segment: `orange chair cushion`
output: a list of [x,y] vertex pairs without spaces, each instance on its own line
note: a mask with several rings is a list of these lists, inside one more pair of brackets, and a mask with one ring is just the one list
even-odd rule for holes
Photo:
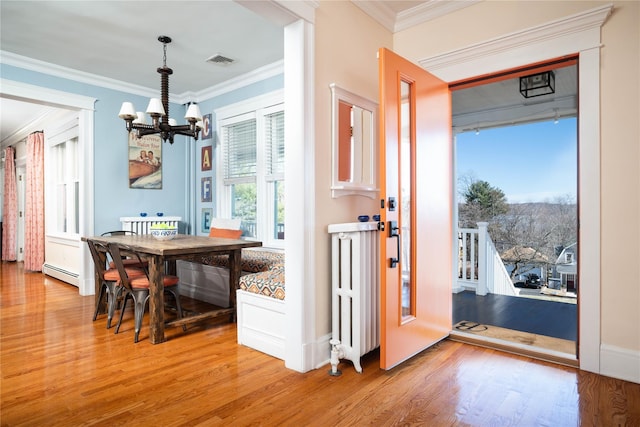
[[227,229],[211,227],[209,233],[209,237],[223,238],[232,239],[240,239],[242,234],[242,230]]
[[[136,277],[131,279],[130,282],[132,288],[149,288],[149,282],[146,276]],[[179,283],[179,279],[177,276],[165,275],[164,278],[164,288],[177,285]]]
[[[106,271],[104,275],[105,280],[110,281],[120,281],[120,277],[119,273],[117,269],[113,268]],[[125,268],[128,277],[131,278],[143,276],[146,278],[145,272],[143,270],[134,268]]]

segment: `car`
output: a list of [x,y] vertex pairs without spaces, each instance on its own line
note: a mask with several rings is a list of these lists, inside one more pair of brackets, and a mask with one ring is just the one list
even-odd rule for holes
[[537,274],[532,273],[525,275],[525,281],[519,281],[514,283],[514,287],[537,289],[541,287],[541,283],[540,278]]

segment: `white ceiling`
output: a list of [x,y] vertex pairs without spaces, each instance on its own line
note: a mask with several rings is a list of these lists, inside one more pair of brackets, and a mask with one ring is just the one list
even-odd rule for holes
[[[65,67],[59,70],[85,73],[129,86],[134,85],[145,91],[159,91],[160,78],[155,69],[162,66],[162,45],[156,38],[162,34],[174,39],[167,47],[167,65],[175,71],[170,78],[171,99],[181,98],[222,85],[233,78],[282,62],[284,42],[282,24],[273,23],[249,9],[256,9],[260,3],[253,1],[210,0],[188,1],[25,1],[1,0],[0,5],[0,60],[6,64],[30,62],[35,67]],[[391,31],[397,31],[473,4],[478,0],[462,1],[435,0],[413,1],[350,0],[356,5]],[[517,81],[506,82],[453,93],[455,110],[454,125],[477,127],[490,118],[479,116],[479,110],[516,111],[523,101],[517,90]],[[18,136],[38,128],[24,118],[40,118],[51,110],[40,105],[28,104],[3,97],[0,89],[0,140],[4,145]],[[557,76],[558,88],[568,88],[562,97],[575,97],[575,66],[570,74],[561,73]],[[206,61],[216,53],[234,59],[234,64],[216,65]],[[554,107],[548,104],[537,109],[551,111]]]

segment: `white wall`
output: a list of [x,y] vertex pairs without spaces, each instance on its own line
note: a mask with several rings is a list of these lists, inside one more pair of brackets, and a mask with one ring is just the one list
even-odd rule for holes
[[318,338],[331,332],[331,320],[330,239],[327,228],[331,223],[357,222],[357,215],[366,214],[370,216],[379,213],[379,200],[358,196],[331,197],[332,152],[331,147],[331,93],[329,85],[335,83],[342,88],[365,98],[378,102],[378,69],[377,52],[380,47],[391,47],[392,34],[350,2],[342,1],[323,1],[316,11],[315,30],[315,112],[316,139],[315,156],[316,181],[315,196],[316,214],[315,218],[316,260],[316,321]]

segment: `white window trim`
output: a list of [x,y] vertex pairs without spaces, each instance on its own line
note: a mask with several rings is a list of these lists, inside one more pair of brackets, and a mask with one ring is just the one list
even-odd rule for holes
[[[256,135],[264,135],[264,123],[258,118],[277,111],[284,111],[284,90],[278,90],[255,97],[248,100],[226,106],[215,110],[217,135],[221,138],[223,125],[250,119],[256,119]],[[216,162],[216,216],[222,218],[229,217],[231,212],[230,189],[224,182],[224,175],[222,141],[216,148],[219,152],[215,154]],[[265,230],[264,225],[268,223],[271,215],[268,208],[266,210],[267,196],[272,193],[264,179],[256,179],[258,212],[267,211],[257,217],[258,229]],[[265,175],[264,148],[263,144],[258,144],[256,155],[257,159],[256,176],[261,177]],[[264,247],[284,249],[284,241],[275,239],[270,234],[256,237],[262,241]]]
[[[53,215],[46,215],[46,223],[47,237],[53,237],[63,241],[67,240],[76,241],[80,241],[80,233],[70,232],[62,232],[57,230],[57,214],[58,210],[57,189],[58,182],[56,173],[57,171],[57,165],[54,166],[54,162],[52,158],[52,149],[56,146],[73,139],[77,139],[76,156],[80,157],[80,130],[78,114],[74,114],[72,118],[64,122],[56,128],[47,131],[45,135],[46,147],[45,153],[46,159],[45,164],[51,166],[46,173],[47,178],[45,181],[45,194],[46,198],[45,205],[50,210],[57,213]],[[80,183],[80,170],[75,179]],[[75,218],[79,229],[80,227],[80,218]],[[82,201],[78,200],[79,205]]]

